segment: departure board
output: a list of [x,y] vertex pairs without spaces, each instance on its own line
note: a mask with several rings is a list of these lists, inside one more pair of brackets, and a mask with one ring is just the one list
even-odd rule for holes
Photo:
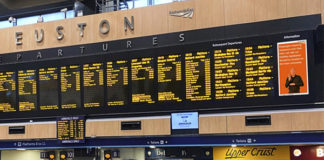
[[202,101],[211,100],[211,80],[210,59],[210,52],[204,51],[200,52],[186,53],[185,56],[185,67],[186,89],[186,99],[193,101]]
[[61,70],[61,103],[62,109],[66,109],[77,108],[81,107],[81,103],[80,82],[81,78],[80,77],[80,66],[78,65],[72,65],[68,66],[65,66],[61,67],[60,72]]
[[[76,46],[67,46],[58,50],[57,48],[3,55],[3,61],[0,65],[0,121],[14,121],[26,119],[34,120],[65,116],[70,117],[58,122],[59,126],[58,133],[60,140],[68,142],[76,137],[80,137],[79,130],[84,132],[84,128],[75,127],[79,122],[71,116],[84,116],[94,119],[102,117],[124,117],[146,115],[162,115],[173,112],[192,111],[201,111],[213,113],[245,111],[261,111],[277,109],[294,109],[308,107],[312,108],[321,107],[316,103],[324,99],[322,78],[324,73],[321,69],[324,65],[320,62],[321,52],[324,48],[324,43],[318,45],[314,43],[314,38],[324,33],[324,25],[322,30],[308,30],[304,31],[256,34],[229,34],[225,37],[205,36],[207,31],[211,35],[222,35],[224,30],[215,29],[188,31],[185,42],[179,42],[179,34],[174,33],[160,36],[159,46],[154,46],[150,38],[140,37],[133,40],[131,45],[125,40],[109,42],[108,51],[106,43],[85,44],[84,48]],[[240,33],[241,29],[234,28],[235,32]],[[41,58],[39,53],[46,53]],[[181,34],[180,41],[184,40]],[[234,30],[230,26],[229,30]]]
[[182,91],[182,86],[183,80],[182,82],[181,61],[181,55],[170,55],[166,56],[159,56],[157,60],[158,83],[158,101],[164,102],[167,101],[175,101],[180,102],[183,100],[179,97],[181,97]]
[[110,106],[116,106],[123,105],[127,104],[128,98],[129,89],[128,86],[128,64],[126,60],[120,60],[116,61],[113,61],[107,62],[107,71],[106,69],[107,77],[107,105]]
[[19,105],[19,111],[29,111],[36,110],[37,102],[37,91],[36,74],[36,70],[19,70],[18,73],[18,85]]
[[57,137],[60,142],[61,140],[61,143],[84,143],[85,141],[85,135],[84,137],[85,129],[85,121],[84,116],[76,116],[72,117],[59,117],[57,120]]
[[237,98],[242,95],[242,78],[241,53],[239,48],[230,48],[226,49],[220,49],[214,50],[214,57],[215,63],[214,61],[215,77],[215,99],[232,99]]
[[245,49],[245,65],[246,87],[246,97],[264,97],[273,96],[274,94],[274,72],[273,74],[274,59],[273,55],[275,54],[274,51],[273,46],[269,44],[265,44],[267,45],[262,45],[246,46]]
[[83,97],[84,103],[84,107],[86,108],[90,108],[104,106],[104,70],[103,63],[93,63],[89,64],[84,64],[83,67],[83,79],[84,95],[84,99]]
[[55,110],[59,109],[58,98],[58,69],[55,67],[51,67],[53,68],[40,68],[39,71],[39,102],[40,110],[50,110],[54,109]]
[[131,66],[131,70],[132,90],[132,102],[135,103],[156,103],[153,99],[154,91],[154,70],[153,66],[154,66],[153,62],[153,58],[140,58],[138,59],[132,59]]
[[16,73],[14,72],[0,72],[0,112],[12,112],[17,111],[16,100]]

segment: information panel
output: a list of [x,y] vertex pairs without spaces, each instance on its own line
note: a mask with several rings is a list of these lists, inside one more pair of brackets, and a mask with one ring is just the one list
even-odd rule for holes
[[40,68],[39,71],[39,98],[40,110],[50,110],[54,109],[55,110],[59,109],[58,105],[58,69],[55,67],[51,67],[53,68]]
[[172,113],[171,116],[171,125],[172,130],[185,129],[198,129],[199,127],[199,117],[198,112],[188,112],[184,113]]
[[132,102],[135,103],[156,103],[153,99],[154,91],[154,77],[153,58],[140,58],[138,59],[132,59],[131,68],[132,91]]
[[16,99],[16,73],[14,72],[0,72],[0,112],[13,112],[17,110]]
[[107,105],[110,106],[124,105],[127,104],[128,98],[129,89],[128,84],[128,64],[126,60],[121,60],[117,61],[113,61],[107,62]]
[[239,48],[230,48],[226,49],[219,49],[214,51],[214,55],[215,63],[214,61],[215,77],[215,99],[231,99],[238,98],[238,97],[242,98],[242,72],[241,57],[241,53]]
[[245,46],[245,63],[246,91],[246,97],[261,97],[274,96],[274,72],[273,74],[274,68],[273,70],[274,64],[274,59],[273,55],[275,54],[274,51],[273,46],[271,44],[267,44],[263,45]]
[[85,135],[84,137],[85,129],[85,121],[84,116],[75,116],[73,117],[61,117],[57,119],[57,137],[61,142],[62,143],[84,143],[85,141]]
[[185,56],[185,66],[186,88],[186,99],[193,101],[202,101],[211,100],[211,80],[210,59],[210,53],[206,51],[201,51],[203,52],[190,53],[186,53]]
[[307,57],[308,59],[307,50],[307,40],[301,40],[299,41],[294,41],[282,42],[277,44],[278,70],[278,75],[279,95],[282,96],[309,95],[308,76],[308,70]]
[[18,85],[19,105],[19,111],[29,111],[36,110],[37,100],[37,91],[36,74],[36,70],[21,70],[19,71],[18,72]]
[[86,108],[90,108],[104,106],[104,70],[103,63],[93,63],[91,64],[84,64],[83,67],[83,77],[84,97],[84,107]]
[[61,101],[62,109],[66,109],[77,108],[81,107],[81,103],[80,82],[80,66],[78,65],[72,65],[68,66],[65,66],[61,67]]
[[181,55],[170,55],[166,56],[159,56],[157,61],[158,81],[158,101],[164,102],[167,101],[173,101],[180,102],[182,101],[181,96],[183,89],[182,91],[182,86],[183,80],[182,82],[181,61]]

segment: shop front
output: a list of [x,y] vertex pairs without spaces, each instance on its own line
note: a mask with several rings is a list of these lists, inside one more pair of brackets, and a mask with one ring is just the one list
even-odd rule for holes
[[289,150],[289,146],[252,146],[240,147],[233,146],[229,147],[214,147],[213,150],[213,159],[216,160],[290,160]]
[[290,149],[291,160],[323,160],[324,158],[324,146],[318,146],[311,145],[307,146],[292,146]]

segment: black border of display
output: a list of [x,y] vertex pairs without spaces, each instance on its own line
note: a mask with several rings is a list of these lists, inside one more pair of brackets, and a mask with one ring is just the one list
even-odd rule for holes
[[[315,52],[314,32],[317,26],[321,24],[321,15],[313,15],[299,17],[229,26],[204,29],[144,37],[98,43],[65,47],[5,54],[1,55],[0,71],[8,71],[12,70],[17,71],[23,69],[37,69],[41,68],[77,64],[81,65],[86,63],[103,62],[106,70],[106,61],[111,60],[126,59],[130,62],[131,58],[152,57],[156,57],[160,55],[175,54],[182,54],[182,66],[184,66],[184,52],[202,49],[209,51],[213,50],[212,44],[225,42],[242,41],[241,52],[245,44],[260,44],[261,39],[263,44],[272,43],[276,50],[276,42],[290,41],[295,40],[307,39],[308,48],[309,80],[309,96],[278,97],[275,93],[275,97],[260,98],[253,100],[240,99],[220,102],[213,100],[206,102],[192,102],[184,100],[185,96],[181,97],[184,101],[180,103],[131,104],[123,106],[106,108],[108,107],[73,109],[63,109],[47,111],[36,111],[20,112],[0,113],[0,122],[9,120],[44,119],[48,118],[53,119],[59,116],[84,115],[91,118],[131,116],[138,115],[167,115],[172,112],[180,112],[199,111],[199,113],[244,111],[278,109],[303,108],[312,107],[310,108],[322,107],[315,102],[321,102],[323,98],[322,84],[323,78],[321,70],[323,67],[323,61],[316,58],[321,57],[320,53]],[[102,51],[102,44],[108,43],[109,49],[106,53]],[[300,35],[300,37],[293,39],[284,39],[284,36],[289,36],[292,35]],[[152,45],[152,37],[158,37],[158,45]],[[63,51],[63,57],[58,57],[57,52],[58,48]],[[132,41],[132,48],[127,48],[127,41]],[[42,54],[42,59],[36,58],[40,51]],[[22,58],[17,61],[17,54],[21,54]],[[80,47],[85,47],[84,51],[81,55]],[[214,80],[213,72],[211,82],[215,81]],[[274,70],[275,78],[278,72]],[[273,56],[276,64],[276,55]],[[211,65],[214,65],[212,57]],[[129,72],[131,67],[129,62]],[[212,83],[212,91],[214,87]]]

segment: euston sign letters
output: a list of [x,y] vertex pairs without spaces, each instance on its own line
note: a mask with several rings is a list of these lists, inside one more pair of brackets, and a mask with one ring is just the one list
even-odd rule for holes
[[[109,33],[110,29],[110,24],[108,20],[104,19],[99,23],[99,30],[100,34],[105,35]],[[127,29],[134,30],[134,16],[131,16],[131,20],[130,20],[126,17],[124,17],[124,29],[126,33],[127,31]],[[39,30],[39,32],[36,28],[34,34],[36,44],[37,43],[41,43],[43,41],[44,37],[44,30],[42,29]],[[64,27],[62,26],[57,26],[56,29],[57,36],[56,37],[58,41],[60,41],[64,39],[64,34],[62,30],[64,30]],[[23,33],[24,32],[17,32],[15,33],[16,45],[22,45]],[[83,37],[84,35],[84,30],[86,29],[87,23],[78,23],[77,26],[79,28],[80,32],[80,37]]]

